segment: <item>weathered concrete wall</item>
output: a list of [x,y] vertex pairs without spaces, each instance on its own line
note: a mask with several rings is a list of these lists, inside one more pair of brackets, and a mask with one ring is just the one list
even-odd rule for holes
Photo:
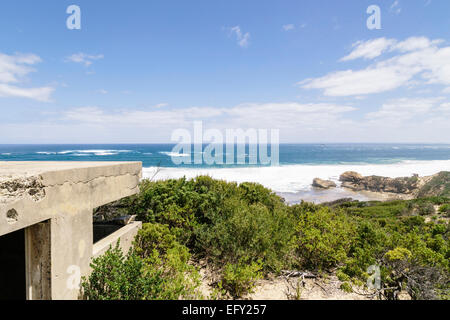
[[[92,216],[94,208],[137,193],[142,167],[141,163],[135,162],[127,163],[119,162],[0,162],[0,236],[12,232],[29,227],[48,220],[50,225],[49,230],[51,258],[50,264],[51,272],[50,286],[52,299],[77,299],[80,291],[76,287],[77,269],[81,276],[89,274],[89,266],[93,253],[93,241]],[[40,298],[45,298],[43,293]]]
[[104,254],[110,247],[114,248],[119,240],[120,240],[119,246],[124,254],[128,253],[138,232],[142,227],[142,222],[136,221],[125,226],[113,233],[107,237],[94,244],[93,251],[93,257],[96,258]]
[[27,281],[27,298],[30,300],[47,300],[51,299],[51,224],[49,220],[26,228],[26,258],[28,262],[26,265]]

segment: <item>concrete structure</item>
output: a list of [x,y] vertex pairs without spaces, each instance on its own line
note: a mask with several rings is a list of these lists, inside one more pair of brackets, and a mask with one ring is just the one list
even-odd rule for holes
[[99,256],[120,238],[123,249],[128,250],[141,222],[134,222],[95,244],[93,242],[93,212],[94,208],[137,193],[142,171],[142,163],[134,162],[0,162],[0,298],[52,299],[79,299],[79,277],[88,275],[90,270],[89,265],[93,256]]

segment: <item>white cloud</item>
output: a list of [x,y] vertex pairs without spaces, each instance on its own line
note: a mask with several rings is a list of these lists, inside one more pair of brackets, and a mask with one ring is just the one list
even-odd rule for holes
[[50,101],[50,97],[54,90],[55,89],[51,87],[31,88],[22,88],[6,84],[0,84],[0,97],[12,97],[27,98],[39,101],[46,102]]
[[323,89],[326,96],[350,96],[370,94],[385,92],[405,86],[435,84],[450,85],[450,47],[439,47],[441,40],[432,41],[423,37],[413,37],[400,42],[394,39],[386,39],[382,38],[356,44],[354,51],[341,60],[345,61],[360,58],[372,59],[387,51],[396,54],[392,57],[372,64],[363,69],[332,72],[325,76],[313,79],[307,79],[298,83],[303,89]]
[[153,110],[149,111],[139,110],[119,110],[112,112],[108,112],[98,107],[83,107],[70,110],[64,113],[63,120],[77,121],[84,123],[94,123],[102,125],[116,125],[125,126],[129,125],[138,126],[159,127],[181,125],[196,119],[204,119],[222,114],[222,110],[214,108],[201,108],[193,107],[184,109],[164,110]]
[[413,74],[400,68],[390,67],[373,67],[357,71],[349,70],[332,73],[321,78],[313,79],[308,79],[298,84],[305,89],[323,89],[326,96],[354,96],[378,93],[394,89],[406,84],[412,78]]
[[387,121],[402,122],[410,119],[417,116],[421,116],[429,114],[438,102],[444,98],[430,98],[426,99],[422,98],[402,98],[400,99],[396,99],[383,104],[380,110],[375,112],[369,113],[366,116],[367,119],[372,120],[381,120],[384,124]]
[[75,54],[71,54],[73,55],[67,57],[65,61],[83,64],[87,67],[93,64],[93,61],[103,59],[104,57],[104,55],[103,54],[95,55],[91,55],[83,53],[79,53]]
[[35,70],[28,66],[41,62],[41,60],[38,56],[31,54],[24,55],[22,54],[17,54],[12,56],[0,53],[0,82],[7,83],[15,83],[20,82],[18,78],[22,77]]
[[0,53],[0,97],[12,97],[27,98],[42,101],[49,101],[54,88],[50,87],[29,88],[25,88],[17,86],[18,83],[22,82],[24,77],[36,70],[30,67],[42,61],[41,58],[33,54],[22,54],[8,55]]
[[[64,124],[66,131],[60,133],[72,142],[82,142],[82,138],[89,131],[98,141],[123,142],[141,142],[146,143],[169,142],[173,130],[181,128],[191,129],[194,121],[203,121],[205,128],[213,128],[223,131],[234,128],[279,129],[284,130],[284,139],[312,139],[314,135],[328,131],[332,128],[338,130],[349,122],[342,118],[344,114],[355,110],[355,108],[343,105],[327,104],[303,104],[295,102],[287,103],[250,103],[240,104],[229,108],[205,107],[168,108],[160,109],[151,108],[140,110],[113,110],[97,107],[90,107],[76,108],[63,112],[52,121],[56,131],[61,132],[59,125]],[[72,135],[78,130],[83,131],[83,136]],[[52,138],[46,138],[41,140],[48,142]],[[31,128],[27,130],[38,130]],[[61,139],[58,134],[57,139]]]
[[301,24],[297,26],[296,26],[293,24],[287,24],[282,26],[282,29],[287,32],[290,31],[297,29],[298,26],[299,29],[303,29],[306,28],[307,24],[305,23],[303,23]]
[[102,94],[104,95],[108,93],[108,91],[104,89],[99,89],[101,90],[97,90],[97,93]]
[[371,59],[375,58],[379,56],[395,44],[395,40],[391,39],[381,38],[371,40],[363,42],[364,41],[360,41],[353,44],[354,50],[348,55],[342,58],[341,61],[347,61],[356,59],[360,58]]
[[195,107],[181,108],[173,108],[161,110],[117,110],[113,112],[108,112],[98,107],[90,107],[76,108],[63,113],[63,120],[103,125],[134,126],[176,128],[189,124],[196,120],[203,120],[209,124],[221,127],[254,127],[258,128],[287,127],[295,127],[301,124],[318,125],[322,126],[339,118],[342,114],[356,110],[355,108],[343,105],[321,103],[315,104],[302,104],[294,102],[288,103],[250,103],[240,104],[231,108]]
[[241,30],[240,26],[237,26],[230,28],[230,34],[235,34],[236,36],[238,45],[242,47],[247,47],[249,44],[250,35],[248,32],[244,33]]
[[396,45],[392,47],[392,50],[397,50],[401,52],[408,52],[417,50],[424,49],[431,47],[436,46],[444,42],[444,41],[439,39],[435,40],[432,41],[425,37],[411,37],[401,42],[396,43],[396,42],[397,41],[393,40]]
[[292,24],[285,24],[287,25],[283,25],[283,27],[282,27],[284,31],[290,31],[295,29],[295,26]]
[[348,61],[360,58],[369,59],[373,59],[388,51],[398,51],[403,53],[434,47],[444,42],[443,40],[439,39],[432,41],[425,37],[412,37],[400,42],[394,39],[387,39],[383,37],[366,41],[358,41],[352,45],[353,51],[348,55],[342,58],[341,61]]
[[395,99],[385,102],[378,111],[369,113],[365,117],[366,121],[362,121],[357,124],[358,129],[362,135],[367,136],[366,140],[378,137],[378,141],[393,142],[410,142],[415,143],[419,142],[430,143],[448,143],[450,137],[450,133],[448,121],[450,114],[450,104],[447,102],[443,102],[444,98],[407,98]]
[[395,0],[391,6],[390,7],[390,12],[392,12],[396,14],[400,14],[402,9],[401,10],[400,4],[398,0]]
[[440,105],[437,109],[438,112],[441,113],[446,113],[450,115],[450,103],[444,103]]
[[[244,103],[229,108],[199,107],[173,108],[169,106],[163,109],[151,107],[146,109],[131,109],[112,110],[108,108],[92,107],[75,108],[51,115],[52,120],[21,123],[5,123],[0,126],[0,141],[52,143],[101,143],[107,141],[113,143],[156,143],[169,142],[173,130],[183,128],[190,130],[194,121],[203,121],[204,129],[214,128],[223,131],[235,128],[280,129],[280,142],[287,142],[426,142],[445,143],[450,140],[450,132],[448,122],[450,103],[443,98],[418,98],[393,99],[381,105],[379,109],[357,119],[359,113],[353,113],[356,109],[352,106],[329,103],[300,103],[296,102]],[[21,132],[20,137],[14,132]]]

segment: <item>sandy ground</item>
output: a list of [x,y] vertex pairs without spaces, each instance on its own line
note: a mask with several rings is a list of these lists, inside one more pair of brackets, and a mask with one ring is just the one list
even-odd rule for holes
[[362,294],[352,293],[348,293],[340,289],[341,281],[338,280],[336,276],[331,276],[327,279],[310,279],[292,278],[286,279],[282,277],[279,277],[272,280],[264,280],[260,281],[252,294],[246,298],[253,300],[286,300],[290,299],[301,300],[368,300],[371,298]]
[[[340,289],[342,282],[334,275],[328,275],[315,279],[311,279],[299,277],[283,277],[285,276],[273,277],[258,281],[252,293],[247,295],[242,298],[244,300],[369,300],[374,298],[369,293],[360,288],[354,288],[357,292],[348,293]],[[203,263],[201,263],[200,272],[202,279],[202,284],[200,288],[201,293],[204,298],[208,299],[214,291],[214,286],[218,280],[217,274],[211,270]]]

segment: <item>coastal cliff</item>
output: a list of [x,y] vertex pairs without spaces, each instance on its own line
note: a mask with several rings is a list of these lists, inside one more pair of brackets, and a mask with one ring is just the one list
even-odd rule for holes
[[356,191],[366,191],[409,195],[415,197],[419,197],[442,196],[446,197],[450,196],[450,172],[444,171],[432,176],[424,177],[420,177],[417,175],[410,177],[393,178],[377,176],[363,176],[357,172],[349,171],[342,174],[339,179],[342,183],[341,187]]

